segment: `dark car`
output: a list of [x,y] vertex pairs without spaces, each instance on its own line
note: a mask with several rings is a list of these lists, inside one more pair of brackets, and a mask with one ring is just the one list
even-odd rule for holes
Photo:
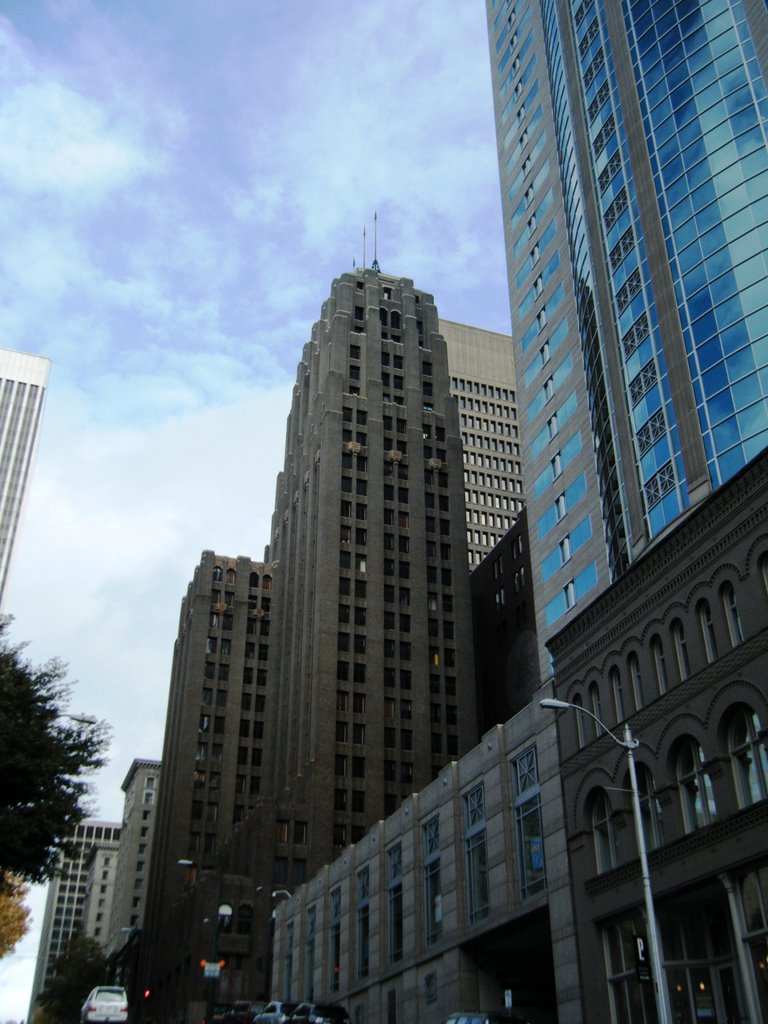
[[464,1011],[451,1014],[442,1024],[530,1024],[524,1018],[501,1011]]
[[254,1024],[285,1024],[288,1018],[297,1008],[298,1004],[294,1002],[271,1001],[266,1006],[262,1012],[258,1014],[254,1020]]
[[312,1003],[300,1003],[289,1018],[289,1024],[351,1024],[348,1011],[342,1006],[338,1004]]
[[232,1008],[221,1017],[221,1024],[253,1024],[254,1019],[264,1008],[264,1002],[237,1001]]

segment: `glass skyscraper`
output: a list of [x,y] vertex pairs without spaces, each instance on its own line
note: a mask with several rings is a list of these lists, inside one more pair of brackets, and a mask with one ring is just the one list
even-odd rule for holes
[[0,348],[0,607],[4,603],[12,562],[14,546],[23,512],[24,502],[37,449],[39,430],[51,362],[46,357]]
[[622,573],[669,524],[739,470],[768,443],[768,44],[768,13],[764,0],[582,0],[487,0],[523,453],[534,565],[542,565],[536,585],[539,632],[544,638],[565,623],[567,615]]

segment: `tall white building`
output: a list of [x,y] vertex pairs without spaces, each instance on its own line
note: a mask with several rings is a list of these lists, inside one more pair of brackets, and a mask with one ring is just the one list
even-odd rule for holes
[[0,607],[2,607],[11,565],[14,545],[24,505],[24,501],[37,447],[41,417],[50,368],[50,360],[44,357],[7,349],[0,349]]
[[524,503],[512,343],[511,336],[440,319],[440,330],[446,342],[451,393],[457,400],[463,449],[467,545],[470,568],[474,568],[508,532],[522,510]]
[[[117,843],[120,838],[121,824],[85,818],[76,828],[71,855],[61,855],[59,868],[49,884],[28,1017],[32,1021],[36,1010],[38,999],[53,976],[56,960],[64,950],[73,933],[80,929],[103,942],[104,934],[94,935],[97,914],[106,912],[106,900],[111,898],[114,870],[117,859]],[[95,847],[106,849],[109,863],[99,863],[98,870],[108,870],[108,877],[94,881],[91,868],[91,855]],[[89,890],[94,913],[90,929],[85,905]],[[99,908],[99,898],[105,899],[105,904]]]

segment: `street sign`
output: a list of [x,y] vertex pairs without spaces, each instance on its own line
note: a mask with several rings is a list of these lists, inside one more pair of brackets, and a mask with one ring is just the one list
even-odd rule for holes
[[647,943],[645,937],[638,935],[633,936],[635,949],[636,971],[636,975],[639,982],[651,982],[651,966],[648,957],[648,952]]
[[221,965],[217,962],[205,962],[203,969],[204,978],[220,978],[221,972]]

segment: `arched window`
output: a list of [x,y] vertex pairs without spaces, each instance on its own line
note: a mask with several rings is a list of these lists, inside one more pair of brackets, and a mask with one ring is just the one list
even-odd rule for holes
[[618,860],[616,838],[610,802],[605,791],[601,790],[594,797],[592,805],[592,825],[597,865],[598,872],[604,872],[616,867]]
[[760,737],[761,729],[758,717],[751,709],[745,707],[737,710],[732,719],[729,731],[728,744],[733,766],[739,803],[742,808],[766,798],[768,794],[768,757],[765,740]]
[[[592,714],[598,719],[603,720],[602,713],[599,688],[597,682],[592,682],[589,687],[589,695]],[[601,732],[600,727],[597,722],[593,720],[593,729],[595,737],[599,736]]]
[[765,594],[768,596],[768,554],[762,554],[759,560],[758,565],[762,580]]
[[638,710],[644,706],[645,701],[641,674],[638,656],[633,652],[628,657],[628,667],[633,696],[635,707]]
[[689,738],[683,741],[679,751],[677,765],[677,776],[680,790],[685,830],[690,832],[709,824],[717,817],[711,781],[703,767],[703,756],[701,748],[694,739]]
[[212,578],[214,582],[221,582],[223,579],[223,571],[222,567],[217,565],[213,570]]
[[653,849],[663,844],[663,832],[661,807],[657,798],[653,777],[650,769],[645,764],[636,764],[636,769],[642,821],[646,845],[647,849]]
[[390,315],[390,324],[393,329],[399,330],[401,325],[401,320],[399,311],[393,310]]
[[259,576],[257,572],[251,572],[249,580],[249,587],[253,588],[257,588],[259,585]]
[[690,665],[688,657],[684,628],[681,619],[674,619],[671,624],[671,632],[674,644],[676,658],[679,676],[681,682],[690,676]]
[[269,575],[264,575],[262,581],[262,589],[265,591],[271,590],[272,582],[272,577]]
[[732,583],[727,582],[720,589],[720,594],[723,608],[728,628],[731,646],[734,647],[743,642],[744,637],[737,606],[735,591]]
[[709,602],[705,598],[698,602],[696,609],[708,664],[714,662],[717,657],[717,646],[716,639]]
[[[575,716],[575,720],[578,742],[580,748],[584,746],[585,741],[584,732],[584,716],[580,710]],[[572,703],[578,708],[583,708],[583,701],[581,695],[579,693],[573,697]]]
[[236,570],[233,568],[228,568],[226,574],[227,584],[234,584],[236,580]]
[[387,326],[388,322],[388,312],[385,308],[381,307],[380,310],[380,322],[382,326]]
[[612,667],[609,672],[609,679],[614,701],[615,713],[617,722],[621,722],[627,717],[621,673],[617,667]]
[[657,687],[660,694],[667,692],[668,686],[668,679],[664,651],[661,639],[657,634],[651,638],[650,645],[652,655]]

